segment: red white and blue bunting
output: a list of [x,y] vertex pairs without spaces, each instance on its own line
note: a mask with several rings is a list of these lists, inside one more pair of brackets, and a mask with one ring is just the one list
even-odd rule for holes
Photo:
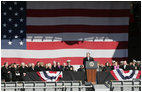
[[39,71],[41,72],[37,72],[37,73],[40,77],[42,81],[50,82],[54,82],[59,80],[59,79],[63,77],[63,75],[61,71]]
[[141,74],[141,71],[137,70],[131,70],[125,71],[122,69],[115,69],[117,70],[112,70],[111,73],[116,80],[128,80],[139,79]]

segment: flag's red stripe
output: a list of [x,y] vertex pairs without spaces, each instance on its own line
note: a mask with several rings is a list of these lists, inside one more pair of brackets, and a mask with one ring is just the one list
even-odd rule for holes
[[58,72],[56,71],[49,71],[49,73],[53,73],[56,74]]
[[30,17],[56,17],[71,16],[79,16],[94,17],[128,17],[129,15],[130,10],[129,9],[125,9],[115,10],[117,9],[113,10],[108,10],[104,9],[106,10],[98,9],[28,9],[27,12],[27,16]]
[[54,26],[27,26],[27,33],[55,33],[70,32],[83,32],[87,33],[85,32],[90,33],[128,33],[128,26],[99,26],[83,25],[56,25]]
[[127,70],[129,71],[124,71],[124,73],[129,73],[131,71]]
[[42,78],[40,73],[38,72],[36,72],[42,81],[47,81]]
[[[67,61],[68,59],[71,60],[71,64],[74,65],[78,65],[83,64],[83,58],[85,57],[65,57],[61,58],[45,58],[41,59],[31,58],[1,58],[1,63],[3,66],[4,62],[9,62],[9,64],[14,63],[20,64],[21,62],[25,62],[26,64],[31,63],[36,63],[38,61],[46,63],[44,64],[48,63],[52,63],[54,60],[61,63],[61,64]],[[105,64],[108,60],[111,64],[112,60],[120,61],[123,60],[128,60],[128,57],[125,57],[121,58],[94,58],[94,60],[100,62],[100,64]]]
[[116,79],[114,80],[118,80],[118,79],[113,70],[109,72],[111,73],[111,75]]
[[139,71],[136,77],[136,79],[139,79],[141,75],[141,71]]
[[125,42],[126,41],[122,42],[91,42],[83,41],[85,42],[81,41],[68,41],[64,42],[64,41],[62,42],[27,42],[27,49],[30,50],[49,50],[64,49],[127,49],[128,47],[128,43],[127,41]]

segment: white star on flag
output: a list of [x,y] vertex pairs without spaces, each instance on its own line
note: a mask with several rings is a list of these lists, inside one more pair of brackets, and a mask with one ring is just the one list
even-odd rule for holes
[[3,38],[6,38],[6,35],[3,35]]
[[4,22],[3,27],[6,27],[6,23],[5,24]]
[[21,17],[20,22],[23,22],[23,19]]
[[19,45],[23,45],[23,41],[18,42],[21,44]]
[[24,8],[22,7],[20,8],[21,12]]
[[23,33],[23,30],[20,30],[20,33]]
[[9,10],[12,10],[12,7],[9,7]]
[[15,16],[19,15],[17,14],[19,13],[15,12]]
[[18,38],[17,34],[15,37],[16,38]]
[[11,29],[8,30],[10,34],[12,31]]
[[17,2],[14,2],[14,5],[17,5]]
[[18,24],[14,24],[14,27],[18,27]]
[[10,41],[9,40],[8,45],[12,45],[12,42]]
[[5,13],[4,11],[3,15],[7,15],[6,11]]
[[11,18],[8,19],[10,23],[12,20]]

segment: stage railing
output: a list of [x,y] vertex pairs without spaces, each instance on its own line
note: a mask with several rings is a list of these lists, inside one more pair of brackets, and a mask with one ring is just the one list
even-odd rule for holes
[[115,90],[120,91],[141,91],[141,80],[134,80],[130,81],[128,80],[122,81],[112,80],[114,81],[110,81],[109,85],[110,83],[110,91],[117,91]]
[[68,81],[64,82],[66,81],[58,82],[44,82],[34,81],[30,81],[26,82],[22,81],[23,82],[2,82],[1,85],[1,90],[4,91],[87,91],[85,90],[89,88],[91,89],[94,87],[91,85],[85,86],[87,85],[82,84],[82,82],[80,81],[78,82],[74,81],[76,82],[72,81]]

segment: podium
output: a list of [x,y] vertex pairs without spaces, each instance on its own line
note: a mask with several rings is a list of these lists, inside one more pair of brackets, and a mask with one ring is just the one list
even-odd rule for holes
[[86,70],[87,78],[87,82],[91,82],[92,84],[96,84],[96,76],[97,62],[95,61],[86,61]]

